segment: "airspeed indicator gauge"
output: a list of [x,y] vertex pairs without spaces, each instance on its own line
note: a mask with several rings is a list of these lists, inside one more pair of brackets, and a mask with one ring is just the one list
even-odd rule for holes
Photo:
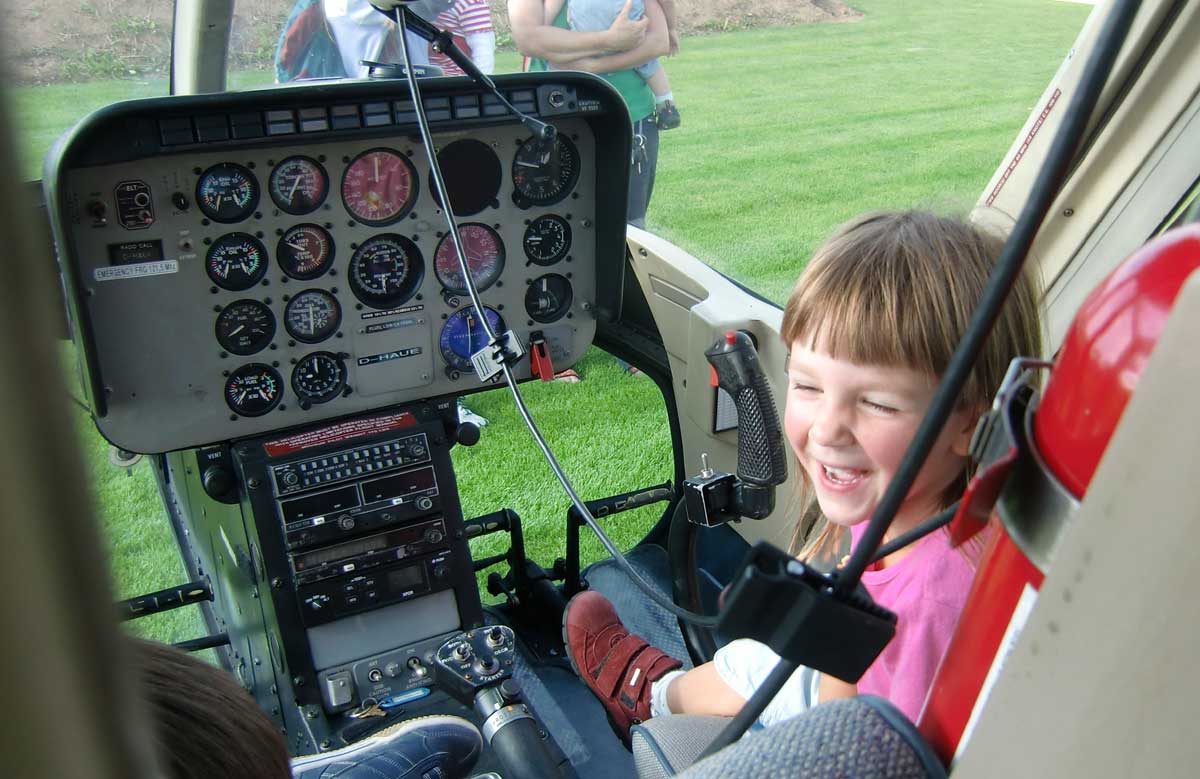
[[[504,268],[505,252],[502,239],[492,228],[480,223],[465,223],[458,226],[459,234],[467,259],[467,266],[477,290],[481,292],[492,286],[499,278]],[[448,292],[461,295],[467,294],[467,287],[456,247],[451,235],[448,231],[442,238],[435,251],[435,272],[439,281]]]
[[283,397],[283,381],[279,373],[272,367],[263,363],[250,363],[239,368],[228,376],[224,390],[224,396],[229,407],[238,415],[250,417],[260,416],[274,409]]

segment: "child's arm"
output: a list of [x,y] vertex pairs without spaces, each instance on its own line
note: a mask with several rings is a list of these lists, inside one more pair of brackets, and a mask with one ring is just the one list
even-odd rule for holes
[[679,49],[679,41],[677,32],[675,0],[657,0],[662,8],[665,17],[667,29],[669,45],[669,49],[668,56],[673,56],[677,54]]
[[853,697],[857,695],[856,685],[845,682],[830,675],[822,673],[819,678],[818,699],[821,703],[836,699]]
[[630,4],[629,0],[610,28],[604,31],[584,32],[563,29],[544,23],[544,0],[508,0],[507,6],[513,39],[522,54],[553,61],[563,61],[582,57],[595,56],[611,51],[621,51],[636,46],[644,40],[649,23],[644,19],[628,19]]
[[606,73],[628,69],[638,66],[667,53],[668,47],[665,19],[661,8],[656,0],[646,0],[645,5],[647,25],[645,38],[639,45],[629,50],[598,56],[586,56],[570,58],[560,58],[554,62],[561,69],[574,69],[597,73]]

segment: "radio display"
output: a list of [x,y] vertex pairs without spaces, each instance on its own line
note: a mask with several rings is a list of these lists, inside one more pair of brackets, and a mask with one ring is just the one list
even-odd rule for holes
[[358,506],[359,502],[357,490],[353,484],[342,488],[305,497],[281,502],[281,508],[285,523],[289,524],[295,521],[326,515]]
[[384,534],[330,547],[299,555],[294,556],[295,570],[300,571],[322,565],[326,563],[361,555],[387,548],[389,544],[388,536]]
[[363,482],[362,486],[365,503],[370,504],[379,501],[437,489],[433,468],[426,467],[374,480]]
[[389,589],[394,592],[407,590],[424,583],[423,565],[413,565],[387,571]]

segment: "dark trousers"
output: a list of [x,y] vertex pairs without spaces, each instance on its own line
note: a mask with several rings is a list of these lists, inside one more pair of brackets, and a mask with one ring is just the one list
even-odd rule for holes
[[628,223],[640,228],[645,228],[645,216],[653,191],[659,144],[659,129],[650,116],[634,123],[631,168],[627,217]]

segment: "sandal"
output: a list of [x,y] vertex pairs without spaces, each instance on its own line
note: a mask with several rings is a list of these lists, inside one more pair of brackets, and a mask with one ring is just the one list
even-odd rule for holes
[[566,369],[554,375],[554,380],[565,383],[578,383],[582,381],[581,377],[574,369]]
[[627,630],[621,622],[612,604],[597,592],[585,591],[572,598],[564,611],[563,634],[568,658],[574,670],[605,707],[613,728],[625,743],[629,743],[629,728],[649,718],[652,683],[671,670],[681,667],[682,663]]

